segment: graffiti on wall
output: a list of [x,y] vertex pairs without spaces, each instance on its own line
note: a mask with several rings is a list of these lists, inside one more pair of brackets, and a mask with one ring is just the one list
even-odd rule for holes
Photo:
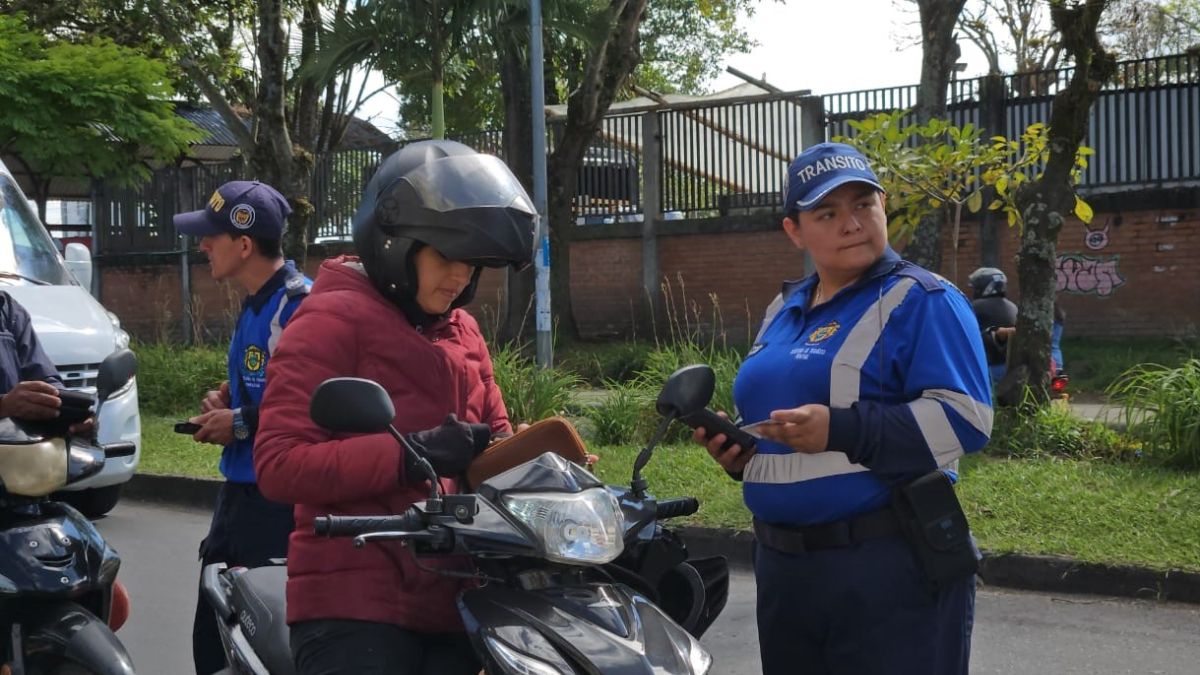
[[1056,266],[1057,288],[1058,292],[1105,297],[1111,296],[1115,290],[1127,282],[1118,269],[1119,255],[1094,257],[1075,253],[1068,253],[1058,256]]

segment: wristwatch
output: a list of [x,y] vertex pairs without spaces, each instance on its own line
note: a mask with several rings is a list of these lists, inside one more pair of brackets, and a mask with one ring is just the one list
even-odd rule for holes
[[242,414],[241,408],[233,409],[233,435],[236,440],[245,440],[249,438],[250,434],[249,429],[245,423]]

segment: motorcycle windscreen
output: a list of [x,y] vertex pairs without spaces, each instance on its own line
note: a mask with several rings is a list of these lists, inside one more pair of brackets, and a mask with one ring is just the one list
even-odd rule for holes
[[459,598],[459,609],[478,652],[499,672],[600,672],[610,675],[633,675],[665,673],[706,673],[712,660],[699,643],[651,602],[623,585],[589,584],[575,586],[525,590],[493,586],[465,591]]

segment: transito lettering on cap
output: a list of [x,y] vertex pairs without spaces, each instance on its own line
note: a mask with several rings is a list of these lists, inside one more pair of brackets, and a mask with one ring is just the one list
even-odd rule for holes
[[865,171],[870,170],[864,160],[858,157],[842,155],[837,155],[821,159],[797,171],[797,178],[802,181],[808,181],[824,173],[838,169],[855,169]]

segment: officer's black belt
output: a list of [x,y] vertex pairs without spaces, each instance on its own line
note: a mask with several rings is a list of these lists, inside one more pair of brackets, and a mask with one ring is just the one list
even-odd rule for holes
[[755,518],[753,524],[757,541],[767,547],[785,553],[797,555],[812,551],[848,547],[865,540],[895,535],[901,532],[900,525],[893,511],[888,507],[847,519],[823,524],[803,526],[789,526],[770,524]]

